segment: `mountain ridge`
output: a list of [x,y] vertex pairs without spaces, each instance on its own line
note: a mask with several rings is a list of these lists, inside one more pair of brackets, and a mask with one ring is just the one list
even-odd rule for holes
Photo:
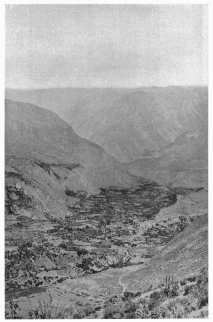
[[23,103],[6,100],[5,104],[5,143],[6,165],[7,182],[12,182],[12,185],[22,187],[27,194],[29,193],[43,204],[46,199],[49,199],[45,206],[50,208],[56,215],[61,216],[65,215],[68,210],[66,207],[76,202],[75,199],[66,195],[66,191],[73,191],[74,197],[80,190],[87,194],[91,194],[100,192],[100,188],[116,185],[121,187],[134,185],[137,181],[124,170],[122,165],[112,156],[107,153],[103,148],[85,139],[80,138],[71,127],[57,115],[53,112],[27,103]]
[[43,107],[54,110],[72,126],[78,134],[102,146],[112,155],[123,162],[133,161],[140,158],[148,150],[158,150],[174,142],[177,137],[185,132],[190,132],[199,127],[203,127],[207,126],[208,111],[207,112],[208,98],[208,88],[204,87],[174,87],[156,88],[125,89],[55,89],[28,91],[6,91],[6,97],[13,97],[19,100],[34,102]]

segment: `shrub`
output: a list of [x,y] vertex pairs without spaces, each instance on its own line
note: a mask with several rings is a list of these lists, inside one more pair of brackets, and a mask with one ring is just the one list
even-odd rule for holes
[[88,251],[85,249],[79,249],[77,250],[77,254],[80,258],[81,255],[85,255],[88,254]]
[[159,299],[161,296],[160,292],[158,291],[154,291],[150,296],[150,298]]
[[180,280],[180,285],[183,286],[186,284],[186,280],[185,279],[181,281]]
[[56,306],[56,308],[52,306],[52,298],[50,294],[50,298],[49,302],[39,302],[39,306],[37,308],[33,309],[28,312],[28,318],[31,319],[60,319],[73,318],[73,313],[72,309],[67,309],[60,312]]
[[126,301],[128,302],[125,302],[124,311],[126,314],[126,318],[134,318],[136,309],[137,309],[137,307],[136,303],[130,301]]
[[150,316],[152,319],[156,318],[160,319],[161,318],[165,318],[166,314],[166,310],[165,309],[160,307],[160,308],[155,309],[153,312],[152,311]]
[[11,300],[9,303],[9,311],[5,311],[5,318],[8,319],[22,319],[22,318],[19,314],[18,312],[20,311],[19,305],[13,301]]
[[131,298],[134,298],[135,297],[135,293],[131,292],[124,292],[122,299],[125,301]]
[[104,313],[104,319],[118,318],[122,318],[123,317],[123,313],[124,313],[123,309],[118,306],[119,305],[109,305],[105,308]]
[[196,281],[196,277],[194,276],[190,276],[192,277],[188,277],[188,281],[191,282],[195,282]]
[[186,286],[184,289],[184,295],[183,293],[184,296],[188,295],[190,291],[192,288],[191,286]]
[[193,296],[197,299],[198,299],[198,307],[199,309],[208,304],[208,274],[207,269],[204,268],[201,272],[197,279],[197,281],[196,286],[193,287],[192,292]]
[[66,187],[65,195],[66,194],[68,196],[75,197],[77,195],[74,191],[70,190]]

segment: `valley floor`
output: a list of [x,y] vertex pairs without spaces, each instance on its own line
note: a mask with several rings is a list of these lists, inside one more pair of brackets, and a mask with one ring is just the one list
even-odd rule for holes
[[[99,195],[93,195],[89,197],[82,195],[74,206],[70,206],[70,211],[64,219],[53,217],[44,209],[44,218],[37,220],[33,217],[21,215],[18,210],[22,208],[29,210],[36,207],[20,188],[9,185],[7,187],[5,248],[6,306],[7,318],[14,314],[23,318],[43,317],[48,314],[50,318],[57,315],[64,317],[79,317],[104,318],[110,310],[108,305],[114,301],[115,307],[119,303],[119,310],[108,314],[111,318],[126,318],[121,312],[126,303],[128,292],[132,294],[128,303],[134,303],[134,313],[132,317],[142,316],[140,312],[142,305],[149,305],[141,300],[147,298],[161,298],[160,305],[168,299],[168,294],[178,280],[185,278],[183,287],[176,292],[180,300],[187,287],[191,288],[199,288],[198,282],[201,275],[200,270],[207,265],[207,258],[203,258],[203,266],[197,265],[193,273],[186,268],[181,277],[174,273],[169,285],[165,280],[170,273],[169,268],[157,275],[157,270],[150,275],[137,282],[134,277],[140,274],[141,270],[147,270],[150,262],[158,263],[158,257],[176,236],[188,229],[201,217],[207,213],[207,191],[201,188],[194,189],[165,187],[147,180],[141,179],[137,187],[126,189],[115,187],[103,189]],[[194,281],[196,285],[192,287],[189,280],[191,274],[196,277]],[[164,284],[169,290],[166,294],[162,288]],[[202,314],[206,315],[206,308],[204,310]],[[184,312],[190,316],[191,312]]]

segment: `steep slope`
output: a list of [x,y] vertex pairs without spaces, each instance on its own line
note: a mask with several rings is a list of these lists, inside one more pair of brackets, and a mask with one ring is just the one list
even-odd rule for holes
[[45,88],[47,89],[25,90],[21,90],[5,89],[5,95],[6,99],[10,99],[14,101],[28,103],[36,105],[52,111],[56,113],[70,125],[75,127],[75,131],[80,135],[82,128],[80,125],[82,122],[83,126],[88,119],[89,124],[92,121],[90,117],[100,110],[106,108],[122,97],[122,95],[129,90],[124,89],[96,88],[92,89],[82,88]]
[[124,163],[124,166],[127,171],[133,175],[150,178],[162,184],[166,185],[170,184],[174,186],[184,186],[191,187],[195,186],[206,187],[208,184],[208,135],[206,130],[202,133],[194,133],[184,134],[178,137],[173,144],[171,144],[159,151],[154,152],[147,156],[132,162]]
[[102,115],[102,122],[100,118],[99,126],[90,138],[93,141],[99,144],[120,160],[124,161],[137,159],[148,151],[157,151],[174,142],[176,138],[185,133],[189,133],[194,132],[198,133],[202,132],[204,128],[207,128],[207,104],[206,93],[190,90],[173,88],[170,90],[165,90],[159,93],[154,92],[136,91],[123,96],[121,99]]
[[[132,177],[125,172],[119,162],[102,148],[97,145],[79,137],[69,125],[55,114],[51,112],[30,104],[10,101],[6,99],[6,119],[5,136],[6,158],[6,184],[11,185],[19,189],[23,188],[25,194],[29,194],[34,198],[38,198],[43,208],[45,203],[45,207],[51,207],[51,211],[57,212],[65,214],[70,203],[75,202],[75,198],[71,198],[79,191],[84,191],[87,193],[93,193],[98,192],[101,187],[113,185],[126,186],[134,184]],[[68,198],[67,194],[72,196]]]
[[121,297],[113,296],[106,302],[103,314],[103,318],[156,318],[164,319],[181,318],[201,318],[208,317],[208,220],[207,213],[199,218],[186,230],[178,235],[157,255],[152,259],[146,267],[130,273],[126,272],[123,276],[119,278],[119,284],[124,288]]
[[187,133],[192,133],[199,134],[207,129],[208,117],[208,92],[206,87],[178,87],[156,88],[152,87],[150,88],[128,89],[49,89],[26,91],[20,91],[6,90],[6,97],[27,102],[32,102],[54,111],[69,123],[75,130],[80,135],[102,146],[112,155],[124,162],[136,160],[153,151],[158,151],[167,146],[175,142],[177,138]]
[[188,229],[179,234],[158,254],[150,261],[146,268],[139,270],[138,271],[128,275],[124,280],[127,284],[127,288],[131,291],[136,291],[145,289],[151,285],[157,285],[162,282],[167,274],[174,275],[176,279],[181,279],[185,277],[196,275],[199,271],[201,269],[207,266],[208,260],[208,215],[206,214],[197,219]]

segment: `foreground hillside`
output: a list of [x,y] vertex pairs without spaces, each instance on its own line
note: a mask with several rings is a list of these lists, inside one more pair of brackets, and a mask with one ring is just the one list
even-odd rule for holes
[[173,275],[175,279],[180,280],[195,275],[203,268],[207,266],[208,252],[208,218],[207,214],[205,214],[200,217],[187,229],[176,237],[151,260],[147,267],[141,270],[137,271],[137,273],[131,274],[124,278],[124,283],[126,280],[127,288],[131,291],[136,291],[150,286],[150,282],[154,287],[161,282],[167,274]]
[[[208,261],[208,254],[207,191],[198,189],[166,188],[153,183],[142,180],[138,187],[126,190],[113,188],[103,190],[100,195],[83,198],[76,206],[71,207],[68,215],[62,220],[51,218],[49,211],[45,211],[46,218],[40,219],[32,216],[33,212],[32,206],[28,203],[27,207],[29,212],[27,216],[22,216],[16,212],[18,208],[26,209],[26,196],[21,198],[17,190],[10,191],[8,204],[11,208],[6,217],[6,312],[11,316],[10,306],[18,306],[17,315],[23,317],[48,317],[78,318],[89,317],[93,318],[114,317],[135,317],[142,305],[153,303],[153,299],[160,307],[166,300],[167,305],[170,298],[180,301],[183,308],[191,307],[191,311],[183,309],[186,315],[195,310],[205,309],[208,298],[207,282],[205,275],[203,289],[204,295],[200,295],[199,287],[196,283],[200,280],[201,269],[207,267]],[[182,286],[175,294],[166,293],[168,288],[173,290],[173,282],[165,283],[168,278],[174,282],[174,291],[177,283],[181,282]],[[182,291],[187,297],[181,298]],[[196,289],[191,293],[192,286]],[[196,300],[197,295],[202,296]],[[153,310],[149,309],[150,315]]]
[[207,266],[208,260],[208,220],[207,213],[198,219],[187,229],[178,235],[153,258],[145,268],[125,275],[120,281],[124,285],[125,289],[121,297],[114,297],[107,301],[103,316],[106,318],[202,318],[208,316],[208,270]]

